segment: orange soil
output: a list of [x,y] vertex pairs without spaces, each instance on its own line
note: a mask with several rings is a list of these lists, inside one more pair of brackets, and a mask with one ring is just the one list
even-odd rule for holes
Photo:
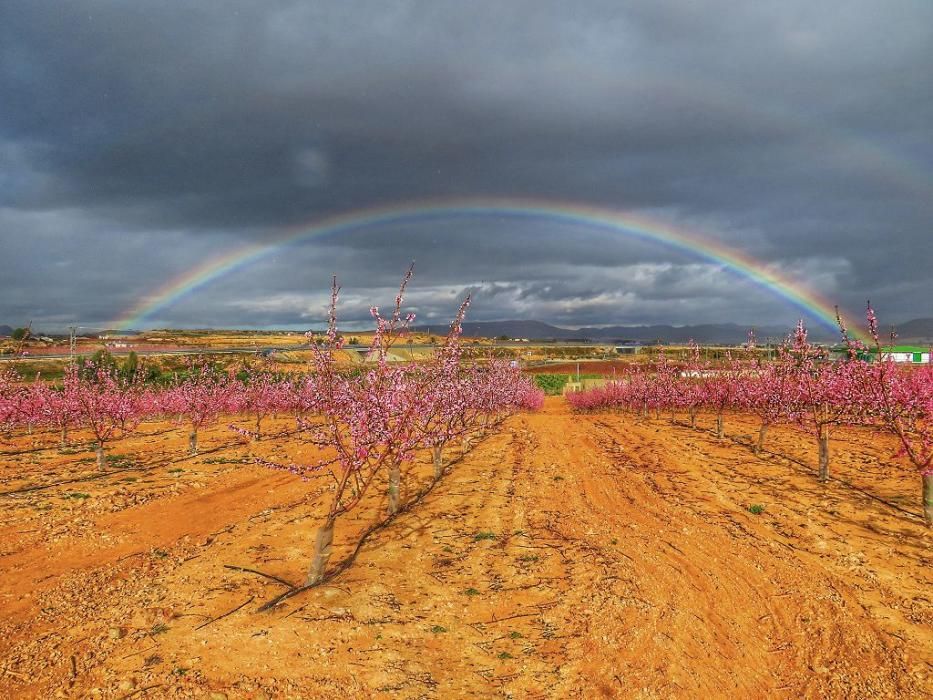
[[[0,497],[0,697],[210,698],[525,697],[920,697],[931,694],[933,629],[929,532],[918,517],[919,478],[891,461],[892,442],[871,432],[850,430],[835,435],[832,470],[840,479],[821,486],[813,476],[814,441],[790,428],[773,429],[767,445],[774,453],[755,458],[744,444],[755,430],[752,418],[729,416],[726,440],[679,425],[615,414],[571,415],[562,399],[552,398],[541,413],[514,416],[476,446],[417,507],[368,540],[353,567],[325,586],[305,593],[264,614],[255,608],[285,589],[269,579],[224,568],[225,564],[254,568],[293,581],[301,580],[326,500],[329,482],[307,482],[247,464],[249,453],[285,460],[301,456],[287,419],[268,426],[284,435],[245,446],[222,425],[202,433],[202,456],[184,458],[185,431],[151,423],[113,449],[130,457],[114,475]],[[89,451],[67,454],[48,449],[0,457],[0,492],[96,475]],[[385,505],[380,491],[338,524],[336,562]],[[431,469],[424,457],[405,479],[409,495],[425,484]],[[751,503],[765,506],[759,516],[748,511]]]

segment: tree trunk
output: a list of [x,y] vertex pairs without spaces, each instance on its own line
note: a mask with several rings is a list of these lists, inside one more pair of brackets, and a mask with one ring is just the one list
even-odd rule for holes
[[198,434],[196,430],[192,429],[189,435],[189,454],[192,456],[196,456],[198,453]]
[[696,428],[697,413],[696,409],[692,408],[690,410],[690,418],[691,428]]
[[718,438],[724,438],[724,424],[723,415],[722,411],[717,413],[716,428],[716,434]]
[[468,435],[464,435],[462,442],[462,456],[465,456],[469,452],[470,446],[470,440]]
[[261,417],[257,416],[256,421],[256,425],[255,438],[257,441],[261,440]]
[[435,481],[436,480],[440,479],[443,474],[443,462],[442,455],[443,445],[434,445],[432,452],[433,456],[434,474]]
[[830,458],[829,445],[829,430],[828,426],[821,426],[819,430],[818,440],[819,450],[819,482],[827,482],[829,475],[829,462]]
[[928,526],[933,526],[933,472],[927,472],[922,475],[923,485],[923,493],[924,515],[926,522]]
[[328,561],[332,553],[332,545],[335,522],[334,518],[330,518],[318,529],[315,540],[315,546],[312,558],[312,562],[306,578],[305,585],[311,586],[320,582],[323,578]]
[[392,516],[398,511],[399,503],[400,473],[400,466],[398,462],[394,462],[390,467],[389,472],[388,497],[388,514]]
[[762,422],[759,430],[759,434],[757,443],[754,449],[754,453],[757,454],[761,453],[763,450],[765,441],[769,426],[768,422]]
[[67,424],[61,426],[60,441],[61,439],[61,447],[64,448],[68,445],[68,428]]
[[104,470],[107,465],[107,460],[103,445],[99,443],[96,447],[96,454],[97,466],[100,470]]

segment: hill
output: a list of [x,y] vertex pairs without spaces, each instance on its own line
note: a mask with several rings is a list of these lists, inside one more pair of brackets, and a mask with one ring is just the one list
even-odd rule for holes
[[[692,339],[700,343],[733,344],[744,342],[747,337],[748,328],[735,324],[712,324],[681,326],[663,325],[588,327],[571,329],[555,326],[539,321],[513,320],[509,321],[469,322],[463,324],[464,337],[500,337],[563,341],[582,340],[597,342],[646,342],[684,343]],[[762,341],[770,337],[774,341],[784,337],[791,329],[775,326],[756,329],[756,335]],[[442,336],[447,332],[447,326],[424,326],[415,330]],[[818,340],[833,340],[827,333],[816,330],[811,335]]]
[[928,342],[933,342],[933,318],[922,318],[912,320],[896,326],[899,341]]
[[[732,323],[677,326],[663,324],[649,325],[565,328],[534,320],[507,320],[502,321],[468,322],[463,324],[464,336],[495,338],[500,337],[563,341],[585,340],[597,342],[644,342],[685,343],[692,339],[699,343],[716,344],[739,344],[747,339],[748,327]],[[933,339],[933,318],[912,320],[896,326],[900,340],[921,342]],[[759,342],[778,342],[790,332],[791,328],[782,326],[764,326],[754,328]],[[838,335],[821,328],[810,328],[810,339],[823,342],[838,341]],[[446,334],[447,326],[418,326],[417,331],[429,334],[440,335]]]

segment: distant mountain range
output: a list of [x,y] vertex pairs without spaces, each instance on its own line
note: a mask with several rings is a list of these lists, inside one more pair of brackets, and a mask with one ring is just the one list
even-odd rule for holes
[[14,329],[7,325],[0,325],[0,337],[8,337],[12,335]]
[[[745,342],[749,328],[736,324],[710,324],[683,326],[661,325],[586,327],[575,329],[562,328],[539,321],[513,321],[465,322],[463,328],[465,337],[502,337],[541,340],[588,340],[596,342],[651,342],[682,343],[692,339],[699,343],[736,344]],[[933,341],[933,318],[913,320],[897,326],[898,342],[922,342]],[[781,326],[763,326],[755,328],[756,337],[761,342],[782,340],[792,328]],[[820,328],[814,328],[810,330],[810,339],[820,341],[833,341],[838,339],[838,335]],[[448,326],[418,326],[415,331],[439,335],[446,334]],[[888,330],[882,329],[883,340]]]
[[[933,318],[924,318],[922,319],[915,319],[899,325],[895,327],[899,341],[933,342]],[[881,328],[882,340],[889,329]]]

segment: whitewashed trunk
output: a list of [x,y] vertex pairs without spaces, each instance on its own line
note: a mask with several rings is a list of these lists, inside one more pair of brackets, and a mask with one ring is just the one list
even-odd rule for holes
[[314,585],[320,582],[323,578],[327,564],[332,553],[332,546],[335,522],[334,519],[329,519],[318,529],[315,540],[315,545],[311,564],[306,579],[306,585]]
[[394,462],[391,466],[389,470],[388,499],[388,514],[391,516],[398,512],[399,504],[400,478],[400,466],[398,462]]

